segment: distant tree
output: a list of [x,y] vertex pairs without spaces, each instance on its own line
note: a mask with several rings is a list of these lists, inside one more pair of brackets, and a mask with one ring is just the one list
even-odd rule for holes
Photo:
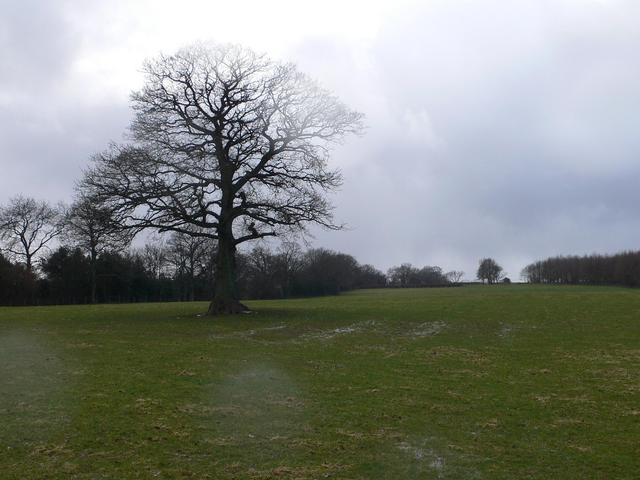
[[436,266],[425,266],[416,272],[416,286],[443,285],[449,283],[449,282],[445,275],[440,267]]
[[274,298],[282,296],[281,281],[282,272],[279,271],[278,259],[276,255],[263,245],[259,245],[252,249],[246,256],[247,282],[247,293],[252,298]]
[[360,265],[358,269],[357,282],[358,288],[373,288],[386,286],[387,282],[387,276],[383,272],[368,264]]
[[32,271],[35,258],[46,249],[49,243],[61,233],[62,227],[61,216],[59,210],[52,207],[44,201],[38,201],[29,197],[17,196],[12,198],[7,206],[0,208],[0,240],[3,245],[3,250],[13,257],[24,262],[28,271]]
[[453,270],[455,271],[450,271],[445,274],[446,277],[449,282],[454,283],[460,283],[462,280],[464,276],[465,271],[457,271]]
[[490,258],[485,258],[480,260],[479,265],[477,272],[477,278],[482,281],[485,281],[490,284],[496,283],[500,280],[503,269],[494,259]]
[[615,285],[640,286],[640,252],[634,251],[610,255],[561,256],[549,258],[529,264],[523,270],[521,274],[526,281],[532,283],[565,284],[585,284],[598,285],[602,284]]
[[613,266],[613,276],[615,283],[632,287],[640,286],[640,252],[624,252],[614,256],[612,260]]
[[49,282],[49,300],[53,303],[70,304],[85,303],[92,292],[92,287],[90,282],[91,274],[90,259],[84,255],[80,248],[70,248],[63,246],[55,250],[42,261],[42,270]]
[[355,288],[358,270],[358,263],[352,256],[326,249],[318,248],[307,251],[303,258],[303,265],[297,277],[297,293],[301,295],[328,295],[335,294]]
[[97,271],[98,289],[98,297],[105,302],[133,302],[148,301],[171,300],[171,296],[167,298],[160,295],[157,287],[158,283],[151,276],[147,270],[143,256],[138,251],[128,252],[118,252],[106,251],[98,257]]
[[542,283],[541,266],[541,262],[538,261],[529,265],[522,269],[521,274],[521,278],[530,283]]
[[161,238],[151,238],[144,246],[140,254],[144,260],[145,268],[152,278],[157,279],[161,278],[165,273],[169,263],[168,257],[169,257],[168,247],[166,245],[164,238],[160,237]]
[[399,266],[395,266],[389,269],[387,276],[391,285],[398,287],[406,287],[411,286],[413,281],[417,274],[417,270],[409,263],[404,263]]
[[241,278],[242,294],[248,298],[286,298],[293,295],[304,296],[335,294],[357,288],[365,288],[382,287],[386,285],[386,276],[381,272],[370,265],[360,265],[352,256],[325,249],[311,249],[304,254],[296,243],[284,242],[276,251],[270,250],[266,244],[259,245],[244,255],[239,256],[242,266],[238,270]]
[[182,297],[184,300],[191,301],[195,300],[195,285],[196,277],[200,275],[210,262],[210,258],[214,257],[215,247],[211,239],[191,233],[186,233],[174,232],[170,237],[168,242],[166,251],[167,259],[174,269],[174,280],[179,281],[181,285]]
[[34,273],[27,270],[25,266],[21,264],[14,264],[0,253],[0,305],[25,305],[34,303],[38,288],[37,279]]
[[292,292],[294,278],[300,271],[303,266],[303,254],[301,248],[297,243],[290,241],[285,241],[280,244],[278,251],[277,258],[278,269],[281,273],[281,281],[280,285],[282,297],[286,298],[290,296]]
[[116,217],[113,211],[100,203],[96,198],[86,195],[79,191],[74,202],[67,211],[64,218],[64,232],[63,237],[73,245],[82,249],[88,254],[90,267],[90,303],[96,303],[96,288],[97,257],[106,250],[123,250],[128,246],[131,240],[131,232],[123,228],[122,223]]
[[387,275],[390,285],[398,287],[413,287],[443,285],[450,283],[440,267],[434,266],[426,266],[422,268],[417,268],[408,263],[405,263],[398,266],[393,267],[389,270]]
[[339,228],[332,221],[332,209],[324,193],[340,185],[340,174],[328,167],[329,146],[350,134],[362,131],[362,115],[349,109],[290,64],[280,64],[240,47],[198,47],[185,48],[170,56],[162,56],[145,64],[146,82],[142,89],[132,95],[135,118],[130,130],[136,146],[113,149],[96,157],[94,165],[87,173],[87,179],[97,193],[115,208],[126,213],[130,227],[189,233],[189,227],[198,227],[201,235],[217,240],[214,295],[209,310],[210,314],[237,313],[247,309],[239,302],[236,284],[236,249],[244,242],[278,235],[289,229],[303,229],[310,221],[331,228]]

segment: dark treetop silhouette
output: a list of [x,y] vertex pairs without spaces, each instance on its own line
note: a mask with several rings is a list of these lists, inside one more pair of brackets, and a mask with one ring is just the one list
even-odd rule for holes
[[302,229],[310,221],[335,229],[325,193],[340,185],[340,173],[327,167],[329,146],[349,134],[362,132],[362,115],[350,109],[290,64],[276,63],[249,50],[234,46],[195,46],[145,63],[146,85],[132,96],[135,118],[130,128],[134,144],[127,146],[114,146],[96,157],[93,165],[86,173],[85,183],[109,206],[123,213],[128,225],[133,228],[154,228],[164,232],[169,230],[214,238],[218,243],[214,292],[209,314],[236,313],[247,309],[236,298],[235,255],[237,246],[243,242],[278,235],[286,229]]

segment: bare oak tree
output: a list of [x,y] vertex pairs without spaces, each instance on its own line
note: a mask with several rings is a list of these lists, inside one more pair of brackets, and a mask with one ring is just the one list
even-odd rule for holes
[[7,206],[0,208],[0,239],[3,245],[2,249],[12,257],[23,260],[28,271],[32,271],[34,260],[61,231],[60,212],[43,201],[39,201],[29,197],[17,196],[12,198]]
[[96,303],[96,268],[98,255],[105,251],[123,249],[131,242],[131,235],[124,228],[112,209],[100,203],[98,199],[85,194],[80,189],[77,198],[65,214],[64,223],[64,237],[72,244],[82,249],[89,255],[90,267],[90,287],[91,303]]
[[215,239],[218,245],[213,299],[209,309],[210,314],[237,313],[247,309],[238,300],[236,290],[235,259],[237,246],[244,242],[281,234],[286,229],[303,229],[309,221],[331,228],[340,228],[332,222],[332,208],[326,198],[326,192],[339,187],[341,180],[339,172],[328,167],[330,146],[349,134],[362,132],[362,115],[350,109],[290,64],[282,64],[237,46],[195,46],[145,63],[146,85],[132,96],[135,118],[131,126],[133,145],[113,148],[97,157],[86,177],[95,192],[126,216],[129,226],[186,233],[195,227],[200,235]]

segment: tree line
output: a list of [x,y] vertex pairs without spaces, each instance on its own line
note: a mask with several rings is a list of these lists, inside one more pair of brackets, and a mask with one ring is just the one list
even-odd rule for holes
[[600,255],[596,254],[580,256],[558,256],[535,262],[525,267],[522,272],[522,277],[530,283],[561,284],[610,285],[618,285],[634,287],[640,286],[640,251],[629,251],[611,255]]
[[[0,206],[0,305],[64,304],[158,301],[188,301],[209,299],[215,286],[217,249],[216,241],[194,229],[183,232],[175,231],[149,237],[144,244],[135,248],[131,247],[134,231],[121,226],[115,214],[90,197],[77,193],[74,201],[69,207],[62,204],[55,206],[23,196],[14,197],[6,206]],[[295,242],[283,241],[276,247],[261,245],[236,254],[237,286],[239,298],[265,299],[336,294],[357,288],[412,287],[458,284],[464,273],[459,271],[445,272],[438,266],[415,267],[407,263],[389,269],[386,274],[371,265],[361,264],[351,255],[320,248],[304,250]]]

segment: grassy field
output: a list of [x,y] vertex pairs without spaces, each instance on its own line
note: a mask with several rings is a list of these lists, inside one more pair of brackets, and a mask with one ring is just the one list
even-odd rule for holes
[[359,291],[333,298],[248,302],[258,313],[235,318],[213,319],[197,316],[207,305],[200,303],[18,308],[0,308],[0,479],[49,478],[123,479],[127,478],[296,479],[340,478],[345,479],[628,479],[640,477],[640,289],[513,286],[436,289]]

